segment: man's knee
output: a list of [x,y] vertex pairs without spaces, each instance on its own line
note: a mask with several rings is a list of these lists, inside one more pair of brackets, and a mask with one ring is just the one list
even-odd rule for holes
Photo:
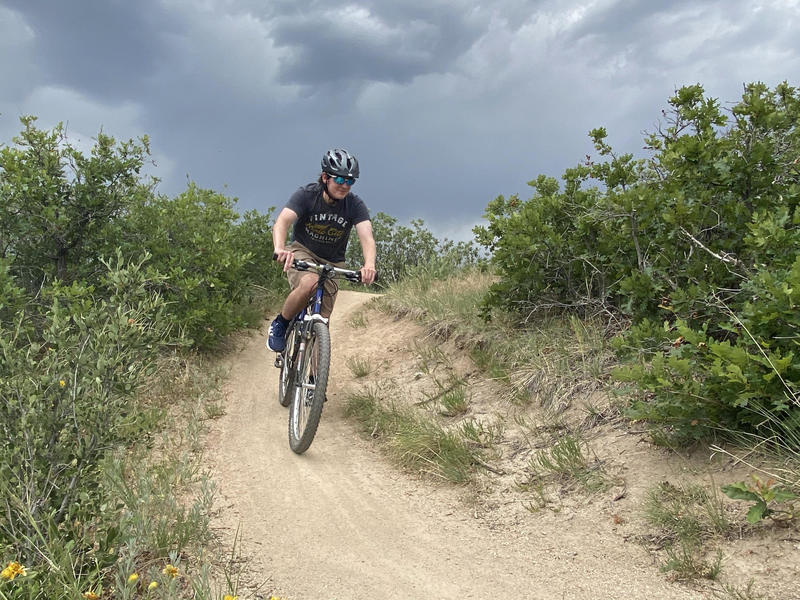
[[316,286],[317,277],[312,275],[304,275],[297,283],[296,289],[300,290],[303,294],[311,294]]

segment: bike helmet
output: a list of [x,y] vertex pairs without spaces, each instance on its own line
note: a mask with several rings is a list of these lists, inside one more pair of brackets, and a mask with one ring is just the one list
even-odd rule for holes
[[321,161],[322,170],[330,175],[357,178],[359,177],[359,165],[357,159],[344,149],[336,148],[326,152]]

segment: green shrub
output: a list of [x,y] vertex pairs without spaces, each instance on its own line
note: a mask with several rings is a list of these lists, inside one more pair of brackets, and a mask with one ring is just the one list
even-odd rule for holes
[[56,278],[66,282],[90,278],[103,269],[97,259],[113,254],[117,223],[135,199],[150,195],[154,181],[141,178],[140,172],[149,154],[148,137],[118,143],[111,137],[100,132],[88,157],[68,143],[64,126],[60,123],[49,132],[35,128],[35,116],[21,117],[23,129],[12,145],[0,148],[0,258],[10,258],[12,272],[24,289],[34,293],[43,282]]
[[232,243],[235,250],[248,258],[243,267],[242,274],[243,279],[250,284],[254,284],[271,291],[275,288],[280,288],[281,292],[286,290],[281,264],[273,261],[272,225],[274,209],[270,208],[265,215],[254,211],[248,211],[238,221],[235,228]]
[[[182,331],[192,344],[200,348],[211,348],[221,337],[248,324],[245,307],[249,298],[251,277],[257,268],[253,263],[254,256],[271,256],[271,237],[263,240],[253,239],[237,228],[238,215],[234,209],[234,201],[220,194],[190,184],[185,192],[172,199],[163,196],[148,198],[132,207],[125,226],[127,234],[122,247],[126,255],[135,256],[144,249],[153,256],[148,264],[151,271],[165,276],[159,290],[167,304],[167,314],[171,323]],[[249,216],[246,225],[255,225],[255,219]],[[268,272],[269,266],[263,265],[264,272]]]
[[[423,220],[419,219],[412,220],[409,226],[397,225],[397,219],[379,211],[371,217],[377,254],[377,268],[380,275],[376,285],[385,289],[389,284],[402,280],[413,268],[426,268],[432,265],[446,265],[448,269],[457,269],[475,265],[479,263],[478,251],[473,242],[455,242],[446,238],[441,240],[437,239],[433,233],[427,229]],[[358,268],[363,262],[361,247],[354,231],[348,246],[346,261],[352,268]]]
[[32,559],[38,539],[47,534],[47,524],[60,527],[91,523],[102,492],[97,486],[99,460],[118,444],[140,434],[148,418],[129,402],[132,393],[141,383],[164,344],[167,334],[163,300],[149,289],[154,282],[147,279],[141,264],[125,264],[118,260],[98,282],[97,288],[107,291],[107,297],[97,297],[95,287],[77,283],[69,285],[55,284],[42,289],[40,297],[2,316],[0,334],[0,463],[15,467],[0,471],[2,506],[0,513],[0,549],[13,546],[22,550],[24,559]]
[[0,148],[0,258],[22,289],[31,294],[56,279],[63,284],[92,281],[104,270],[99,258],[115,255],[119,248],[127,259],[137,262],[146,251],[152,256],[147,267],[167,303],[166,315],[174,326],[186,333],[188,342],[207,349],[234,329],[255,324],[263,317],[263,290],[277,288],[281,270],[272,264],[271,210],[264,216],[253,211],[240,218],[234,209],[235,200],[191,184],[173,200],[153,193],[155,181],[139,175],[149,155],[148,138],[118,143],[111,137],[100,132],[88,157],[71,145],[61,124],[49,131],[35,128],[36,117],[22,117],[23,130],[11,146]]
[[[554,179],[541,176],[529,184],[537,191],[531,200],[496,198],[486,210],[488,225],[476,228],[478,241],[492,251],[499,278],[484,302],[487,315],[496,306],[527,314],[545,311],[572,311],[584,316],[600,315],[617,324],[633,323],[616,341],[621,354],[633,362],[618,375],[638,385],[642,392],[633,414],[672,426],[678,435],[693,438],[707,436],[711,430],[736,429],[783,435],[795,440],[800,410],[800,361],[796,358],[800,333],[800,135],[800,94],[785,83],[772,90],[759,83],[746,86],[742,99],[727,113],[697,85],[678,89],[664,114],[665,122],[645,139],[651,157],[635,160],[632,154],[617,155],[606,142],[603,128],[590,132],[601,160],[591,159],[565,172],[563,190]],[[766,424],[762,416],[765,411],[775,417]]]

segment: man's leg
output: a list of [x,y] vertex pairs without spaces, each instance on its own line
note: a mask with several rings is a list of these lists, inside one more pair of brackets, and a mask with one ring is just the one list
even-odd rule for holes
[[306,273],[299,281],[296,287],[291,290],[284,303],[280,314],[288,321],[294,318],[306,305],[310,297],[313,293],[318,278],[316,274]]
[[270,326],[267,347],[276,352],[282,352],[285,347],[285,338],[289,322],[306,306],[316,284],[317,276],[311,273],[304,273],[299,279],[293,280],[290,276],[290,284],[294,283],[293,287],[285,301],[280,314],[273,321]]

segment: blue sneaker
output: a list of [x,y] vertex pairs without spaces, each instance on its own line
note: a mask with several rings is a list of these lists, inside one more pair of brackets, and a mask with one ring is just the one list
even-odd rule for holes
[[286,326],[284,325],[276,318],[271,324],[269,329],[268,346],[270,349],[276,352],[282,352],[285,347]]

